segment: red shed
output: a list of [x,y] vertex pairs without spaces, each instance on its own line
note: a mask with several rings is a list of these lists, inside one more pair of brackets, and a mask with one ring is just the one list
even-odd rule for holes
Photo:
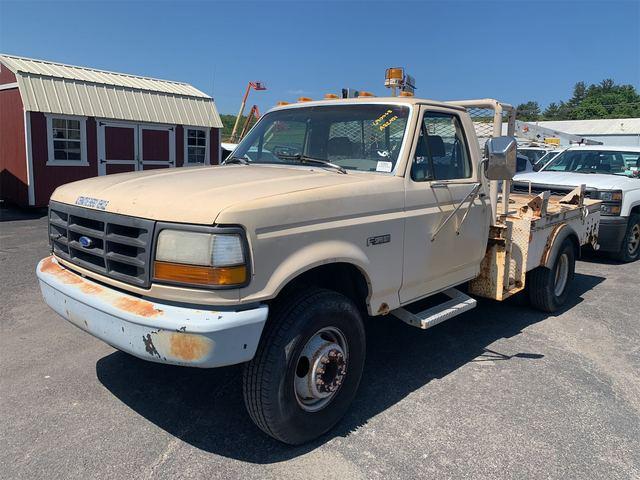
[[4,200],[23,206],[46,206],[54,189],[65,183],[99,175],[157,168],[170,168],[219,163],[221,120],[212,98],[188,84],[0,54],[0,195]]

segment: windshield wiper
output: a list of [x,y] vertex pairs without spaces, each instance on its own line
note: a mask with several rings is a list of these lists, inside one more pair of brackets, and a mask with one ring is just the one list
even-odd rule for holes
[[277,156],[282,159],[289,160],[297,160],[303,163],[311,163],[325,166],[336,169],[339,172],[343,174],[348,174],[347,170],[340,166],[331,162],[321,159],[299,154],[289,155],[281,154]]
[[223,165],[228,164],[236,163],[238,164],[247,165],[250,163],[245,158],[234,156],[230,156],[222,162]]

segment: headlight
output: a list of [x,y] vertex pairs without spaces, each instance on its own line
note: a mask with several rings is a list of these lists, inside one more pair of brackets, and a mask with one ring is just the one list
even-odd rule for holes
[[600,191],[599,194],[599,199],[606,202],[620,202],[622,199],[622,191]]
[[601,203],[601,214],[604,215],[619,215],[621,211],[621,207],[619,205],[615,205],[607,204],[603,203],[602,205]]
[[240,234],[212,233],[167,229],[162,229],[159,234],[157,240],[154,267],[154,279],[174,283],[209,286],[239,286],[246,283],[248,278],[248,271],[243,240]]
[[601,214],[610,216],[619,215],[621,212],[621,204],[623,195],[621,190],[613,190],[611,191],[598,191],[595,197],[599,199],[603,202],[601,205]]

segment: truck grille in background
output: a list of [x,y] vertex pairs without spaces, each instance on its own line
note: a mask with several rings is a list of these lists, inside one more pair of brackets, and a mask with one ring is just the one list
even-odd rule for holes
[[[75,206],[52,202],[49,209],[49,236],[53,251],[58,256],[76,265],[126,283],[142,287],[148,287],[150,282],[149,268],[154,221],[121,215]],[[81,236],[85,242],[89,241],[89,246],[83,246],[80,240]]]
[[[564,196],[571,192],[576,187],[565,187],[531,184],[531,192],[536,195],[549,190],[551,195]],[[529,186],[528,182],[514,182],[512,185],[512,191],[516,193],[529,193]],[[596,198],[594,195],[594,190],[587,189],[585,192],[585,197],[590,198]]]

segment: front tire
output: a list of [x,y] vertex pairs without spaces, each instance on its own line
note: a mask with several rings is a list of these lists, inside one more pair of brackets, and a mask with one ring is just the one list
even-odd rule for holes
[[342,418],[355,396],[363,371],[365,355],[365,335],[363,323],[358,309],[347,297],[332,291],[314,288],[299,294],[274,307],[254,359],[246,365],[243,375],[243,392],[246,407],[251,418],[260,429],[277,440],[294,445],[305,443],[325,433]]
[[628,263],[637,260],[640,256],[640,214],[635,214],[630,215],[625,236],[620,251],[613,256],[619,261]]
[[547,312],[553,312],[560,308],[565,302],[568,296],[575,272],[575,249],[571,240],[567,238],[562,243],[559,249],[556,259],[552,268],[549,268],[541,266],[529,272],[528,287],[530,303],[537,309]]

